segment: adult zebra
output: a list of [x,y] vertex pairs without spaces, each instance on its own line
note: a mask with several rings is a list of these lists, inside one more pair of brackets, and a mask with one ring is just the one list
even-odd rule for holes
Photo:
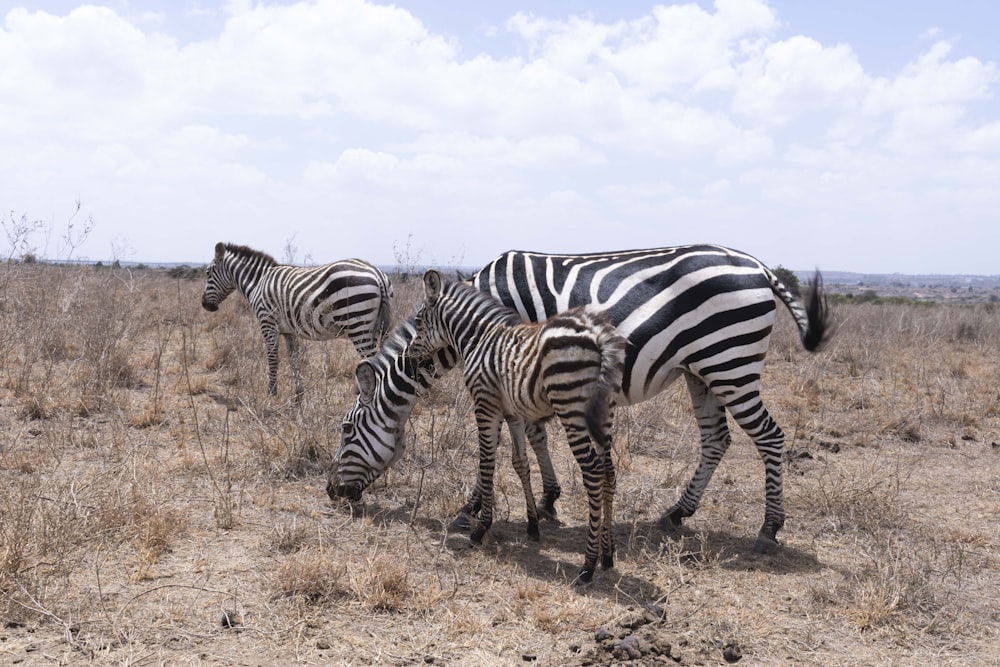
[[[538,421],[556,416],[564,428],[572,452],[580,467],[589,503],[589,526],[584,565],[578,579],[585,583],[591,581],[600,554],[604,568],[613,567],[612,509],[615,486],[614,467],[610,456],[612,399],[619,391],[626,342],[604,318],[579,308],[555,316],[542,323],[525,323],[517,312],[467,284],[444,281],[433,268],[424,275],[425,299],[415,318],[416,333],[408,351],[416,358],[425,358],[445,348],[454,349],[463,361],[465,383],[474,402],[480,453],[479,478],[482,499],[480,522],[469,538],[478,544],[492,523],[495,456],[502,422],[507,418],[515,451],[524,451],[524,420]],[[528,507],[529,535],[538,536],[538,518],[526,466],[519,471]]]
[[347,259],[316,267],[302,267],[279,264],[272,256],[245,246],[219,242],[215,247],[214,259],[207,269],[207,278],[201,305],[213,313],[228,295],[236,291],[246,298],[258,319],[266,350],[268,369],[268,390],[271,395],[277,394],[278,338],[284,337],[296,386],[296,397],[302,394],[298,337],[310,340],[325,340],[346,335],[362,358],[372,355],[377,349],[389,326],[392,289],[389,279],[380,269],[361,259]]
[[[540,321],[571,308],[583,306],[606,315],[628,342],[619,404],[635,404],[657,395],[683,374],[688,387],[702,442],[698,466],[679,500],[661,516],[661,526],[672,531],[696,511],[705,488],[731,441],[726,410],[754,441],[765,467],[765,517],[753,548],[762,553],[777,547],[776,534],[785,521],[782,478],[784,435],[763,404],[760,394],[761,374],[777,310],[775,296],[783,302],[796,322],[804,348],[817,351],[828,330],[828,313],[819,272],[811,282],[804,306],[760,260],[740,251],[716,245],[691,245],[653,249],[577,255],[554,255],[520,251],[507,251],[470,278],[473,285],[518,311],[528,321]],[[363,363],[357,369],[359,396],[355,407],[345,416],[342,440],[328,490],[331,495],[357,495],[382,472],[403,440],[403,421],[416,399],[416,394],[396,393],[390,397],[381,395],[389,387],[406,387],[393,375],[394,364],[374,366]]]

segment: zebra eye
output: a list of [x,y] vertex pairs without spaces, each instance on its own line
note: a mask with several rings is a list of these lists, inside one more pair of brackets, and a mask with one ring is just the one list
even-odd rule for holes
[[355,429],[353,424],[349,422],[343,422],[342,425],[342,437],[346,438],[351,437],[354,433]]

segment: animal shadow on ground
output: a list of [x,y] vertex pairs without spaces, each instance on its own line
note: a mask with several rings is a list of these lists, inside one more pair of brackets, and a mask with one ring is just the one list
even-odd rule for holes
[[[543,519],[540,525],[541,536],[539,541],[528,539],[524,521],[495,520],[483,545],[472,545],[467,531],[449,530],[448,525],[453,517],[427,517],[409,505],[385,507],[376,499],[350,508],[355,517],[366,516],[374,521],[386,524],[399,523],[409,524],[427,531],[443,542],[452,553],[459,557],[476,549],[483,549],[495,554],[498,559],[517,563],[524,568],[526,573],[541,580],[552,580],[560,577],[572,582],[582,565],[583,547],[586,541],[587,526],[583,524],[565,525],[557,518]],[[820,572],[825,567],[812,552],[784,544],[774,553],[758,554],[752,551],[753,535],[722,530],[695,531],[685,526],[671,533],[662,529],[656,521],[614,524],[616,559],[654,557],[659,553],[670,553],[680,563],[696,567],[707,562],[718,563],[721,568],[736,571],[758,571],[777,575]],[[556,559],[543,552],[556,550],[580,556],[576,560]],[[594,589],[601,590],[597,585],[599,577],[595,577]],[[635,582],[643,584],[637,588],[649,587],[648,582]]]
[[808,573],[821,571],[824,567],[813,553],[783,543],[775,552],[764,554],[753,553],[752,546],[754,538],[753,532],[737,533],[724,530],[713,530],[697,531],[685,526],[671,533],[662,529],[656,521],[635,523],[629,538],[642,544],[645,549],[655,553],[666,542],[683,545],[674,549],[681,564],[688,563],[695,565],[706,562],[716,562],[722,568],[735,571],[757,571],[774,574]]
[[[363,515],[378,524],[406,524],[425,531],[444,546],[457,558],[462,558],[478,550],[491,555],[499,562],[513,563],[522,568],[526,575],[540,581],[571,584],[581,568],[587,528],[583,523],[568,525],[555,520],[542,520],[540,541],[528,538],[524,521],[496,520],[482,545],[472,545],[466,531],[448,530],[451,517],[428,517],[410,504],[386,506],[376,499],[351,508],[356,518]],[[681,565],[697,568],[709,563],[734,571],[758,571],[778,575],[821,571],[823,567],[814,554],[796,547],[785,545],[772,554],[757,554],[752,552],[753,535],[722,530],[697,531],[684,527],[673,533],[666,532],[654,521],[615,524],[616,562],[628,559],[671,558]],[[622,593],[641,603],[655,601],[665,594],[657,585],[647,580],[624,574],[616,570],[598,570],[592,584],[579,589],[580,594],[620,599]]]

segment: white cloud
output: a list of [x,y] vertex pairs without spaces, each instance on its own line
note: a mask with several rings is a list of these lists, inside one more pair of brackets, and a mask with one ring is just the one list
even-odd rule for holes
[[[844,269],[837,247],[801,230],[804,219],[845,236],[850,226],[886,239],[935,214],[970,236],[999,208],[994,186],[1000,165],[1000,120],[996,111],[997,65],[986,57],[957,57],[940,37],[898,71],[873,77],[851,43],[824,44],[818,36],[784,32],[777,9],[759,0],[719,0],[710,7],[693,3],[654,6],[640,18],[601,21],[587,15],[565,18],[523,13],[510,17],[492,43],[514,46],[489,52],[465,52],[460,36],[442,35],[405,8],[352,0],[322,2],[192,4],[154,17],[85,4],[63,15],[22,9],[8,11],[0,31],[0,181],[12,207],[44,217],[79,197],[97,219],[94,255],[133,229],[129,242],[140,260],[193,259],[222,237],[276,251],[292,233],[316,260],[351,254],[390,262],[392,243],[420,234],[419,245],[443,256],[462,254],[474,264],[510,246],[593,249],[607,237],[624,247],[711,239],[753,251],[786,240],[795,251],[828,255],[824,264]],[[463,231],[459,249],[443,250],[456,226]],[[177,24],[197,25],[197,39]]]

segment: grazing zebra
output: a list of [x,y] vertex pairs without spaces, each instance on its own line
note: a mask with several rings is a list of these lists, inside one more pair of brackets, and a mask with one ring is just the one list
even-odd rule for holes
[[[354,501],[360,500],[362,491],[383,472],[402,456],[405,449],[405,434],[403,428],[418,395],[422,394],[443,374],[458,363],[453,349],[446,347],[438,351],[432,359],[417,360],[407,352],[415,334],[415,316],[410,316],[388,334],[377,354],[359,363],[356,370],[358,399],[342,423],[342,442],[366,448],[364,452],[343,454],[344,446],[338,452],[337,466],[331,471],[326,491],[331,498],[344,497]],[[544,427],[537,422],[515,425],[515,434],[525,433],[538,461],[543,483],[542,511],[548,516],[555,516],[554,504],[561,492],[548,450]],[[523,442],[515,442],[512,451],[513,465],[528,495],[530,491],[528,464]],[[369,422],[369,416],[394,414],[396,427],[382,430],[379,422]],[[463,511],[463,517],[480,508],[478,486],[475,498]],[[529,496],[527,502],[529,506],[535,501]]]
[[[528,321],[542,321],[568,309],[583,306],[604,313],[628,342],[619,404],[634,404],[657,395],[681,375],[685,377],[701,436],[701,452],[697,468],[677,503],[662,514],[660,526],[671,532],[696,511],[705,488],[731,441],[726,410],[754,441],[765,467],[765,519],[752,548],[761,553],[777,547],[776,533],[784,523],[782,472],[784,435],[761,401],[760,379],[776,313],[776,297],[783,302],[796,322],[804,348],[817,351],[828,330],[828,313],[819,273],[811,280],[805,306],[758,260],[740,251],[710,244],[580,255],[552,255],[519,251],[507,251],[473,276],[472,284],[520,313]],[[342,439],[337,470],[340,485],[358,485],[358,493],[382,471],[367,442],[398,442],[405,418],[417,397],[415,393],[394,393],[388,401],[377,395],[359,401],[344,419],[355,427],[350,436]],[[389,379],[375,378],[370,384],[378,390],[393,384]],[[375,470],[367,479],[359,471]],[[391,364],[378,368],[391,373]]]
[[[480,448],[479,481],[481,496],[480,524],[469,537],[477,544],[492,524],[495,457],[502,422],[509,417],[538,422],[556,415],[565,429],[569,445],[581,469],[589,501],[589,527],[584,566],[578,579],[590,582],[600,553],[604,567],[613,566],[612,511],[615,481],[610,452],[610,425],[613,396],[619,391],[626,343],[604,319],[576,308],[540,323],[525,323],[517,312],[470,286],[459,282],[442,283],[441,275],[432,268],[424,276],[425,300],[416,317],[416,331],[408,353],[421,359],[442,349],[454,349],[463,360],[465,382],[473,400]],[[530,534],[538,536],[538,519],[528,477],[523,475]],[[523,421],[507,421],[515,448],[523,453],[524,431]]]
[[219,242],[215,247],[214,261],[207,267],[207,279],[201,303],[206,310],[214,312],[228,295],[236,290],[246,298],[258,318],[266,349],[270,395],[277,394],[278,344],[279,335],[284,337],[296,386],[296,396],[302,396],[298,337],[310,340],[325,340],[346,335],[363,358],[375,352],[389,325],[392,287],[388,277],[376,267],[360,259],[347,259],[316,267],[301,267],[279,264],[269,254],[243,246]]

